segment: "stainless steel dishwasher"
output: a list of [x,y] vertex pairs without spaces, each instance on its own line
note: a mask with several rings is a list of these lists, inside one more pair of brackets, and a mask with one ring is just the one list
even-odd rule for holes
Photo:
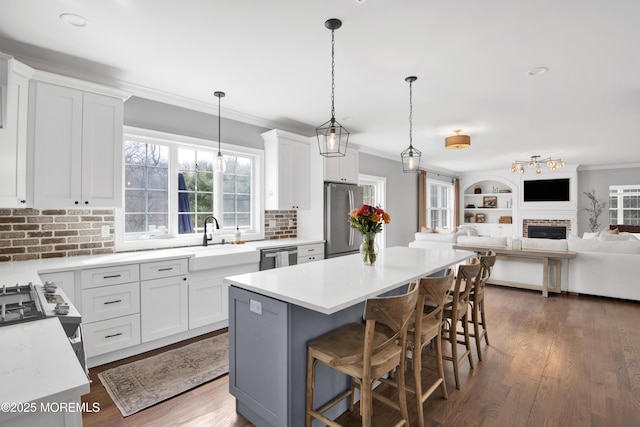
[[259,267],[260,271],[297,264],[297,247],[293,246],[294,247],[285,247],[265,249],[261,250],[261,254]]

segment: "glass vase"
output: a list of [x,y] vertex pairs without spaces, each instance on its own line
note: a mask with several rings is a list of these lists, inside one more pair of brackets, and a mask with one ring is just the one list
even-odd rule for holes
[[375,240],[376,233],[364,233],[363,236],[363,241],[359,249],[362,258],[365,265],[374,265],[376,261],[379,250],[378,246]]

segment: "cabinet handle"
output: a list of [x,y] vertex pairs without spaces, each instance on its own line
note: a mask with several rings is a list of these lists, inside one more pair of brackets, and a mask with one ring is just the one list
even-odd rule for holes
[[121,299],[117,299],[119,300],[109,301],[104,302],[105,305],[110,304],[112,304],[122,302],[122,300]]
[[169,271],[173,270],[173,267],[169,267],[167,268],[161,268],[157,270],[159,271]]
[[106,335],[104,338],[106,339],[115,337],[123,335],[122,333],[118,333],[114,334]]
[[113,275],[103,276],[104,279],[115,278],[121,277],[121,274],[115,274],[117,275]]

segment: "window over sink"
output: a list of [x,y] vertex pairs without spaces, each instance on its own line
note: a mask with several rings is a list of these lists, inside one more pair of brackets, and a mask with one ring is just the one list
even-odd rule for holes
[[116,210],[116,245],[118,250],[194,245],[202,242],[205,219],[212,214],[218,221],[221,230],[215,230],[216,240],[223,239],[231,240],[237,226],[246,238],[261,238],[263,214],[260,197],[261,193],[259,175],[262,168],[262,151],[245,147],[222,144],[222,150],[227,166],[224,173],[215,172],[213,166],[217,148],[217,142],[137,128],[125,127],[124,150],[124,208]]

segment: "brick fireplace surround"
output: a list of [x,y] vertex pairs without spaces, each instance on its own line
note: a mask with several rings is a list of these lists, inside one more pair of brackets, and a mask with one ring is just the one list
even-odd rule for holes
[[530,225],[539,226],[561,226],[566,227],[566,232],[568,236],[571,231],[571,220],[561,220],[539,219],[523,219],[523,228],[522,233],[523,237],[528,237],[528,228]]

